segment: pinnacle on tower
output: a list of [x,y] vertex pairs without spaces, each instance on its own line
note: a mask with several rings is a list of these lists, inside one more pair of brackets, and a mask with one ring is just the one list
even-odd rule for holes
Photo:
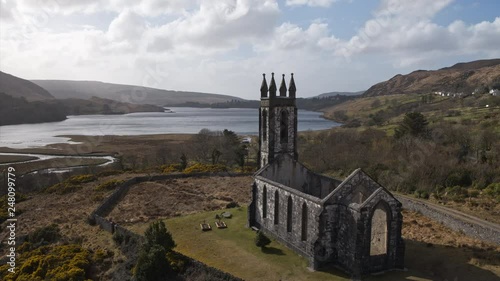
[[287,90],[285,82],[285,74],[282,74],[282,79],[281,84],[279,90],[281,98],[282,97],[286,97],[286,92]]
[[263,79],[260,90],[261,92],[261,98],[266,97],[267,97],[268,88],[267,83],[265,76],[265,73],[261,74],[263,75]]
[[276,93],[277,89],[276,83],[274,77],[274,73],[273,71],[272,76],[269,88],[269,96],[270,98],[275,97],[276,97]]
[[289,85],[289,97],[291,98],[295,98],[296,96],[296,88],[293,76],[293,73],[291,73],[291,79]]

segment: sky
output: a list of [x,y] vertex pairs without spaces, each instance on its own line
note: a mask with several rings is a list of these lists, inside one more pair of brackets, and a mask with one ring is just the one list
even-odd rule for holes
[[137,1],[115,0],[0,0],[0,70],[25,79],[91,80],[97,81],[144,86],[170,90],[191,91],[232,95],[247,99],[258,99],[262,73],[275,72],[279,84],[283,73],[288,84],[290,73],[294,73],[298,97],[308,97],[331,91],[359,91],[368,89],[373,84],[419,69],[436,69],[467,61],[500,57],[500,0],[471,1],[461,0],[213,0],[147,0]]

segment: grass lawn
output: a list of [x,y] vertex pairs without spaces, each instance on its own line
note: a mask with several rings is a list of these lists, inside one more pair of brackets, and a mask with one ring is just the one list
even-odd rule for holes
[[[323,272],[312,272],[307,268],[308,264],[306,259],[296,254],[284,246],[274,241],[266,249],[262,250],[254,245],[255,232],[246,227],[247,209],[243,208],[228,209],[233,214],[232,218],[224,220],[229,228],[218,230],[215,226],[215,216],[223,211],[215,211],[199,213],[165,220],[167,228],[172,234],[177,245],[176,250],[184,254],[200,261],[210,266],[218,268],[246,280],[255,280],[270,281],[285,280],[289,281],[298,280],[351,280],[339,271],[335,271],[331,273]],[[205,220],[212,225],[212,231],[202,232],[199,224]],[[147,225],[132,228],[136,232],[143,233]]]

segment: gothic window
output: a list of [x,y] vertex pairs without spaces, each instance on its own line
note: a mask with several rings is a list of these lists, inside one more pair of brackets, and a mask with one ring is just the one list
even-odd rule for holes
[[301,239],[302,241],[306,241],[307,239],[307,231],[308,219],[308,215],[307,213],[308,209],[306,203],[304,202],[302,206],[302,212],[301,231]]
[[291,196],[288,196],[287,211],[287,232],[291,232],[292,230],[292,220],[293,208],[292,210],[293,202]]
[[370,254],[371,256],[382,255],[387,254],[388,232],[388,213],[387,209],[383,203],[379,203],[376,207],[373,213],[371,220],[371,233]]
[[280,128],[280,141],[283,145],[284,144],[288,143],[288,115],[287,111],[283,110],[281,113]]
[[262,200],[262,213],[263,218],[266,218],[267,216],[267,189],[265,185],[263,189]]
[[274,210],[274,224],[279,224],[279,194],[277,190],[275,191]]
[[263,141],[266,141],[267,139],[267,111],[265,110],[263,110],[262,115],[262,135]]

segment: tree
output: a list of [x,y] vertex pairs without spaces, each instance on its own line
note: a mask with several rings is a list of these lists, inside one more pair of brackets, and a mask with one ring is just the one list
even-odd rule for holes
[[167,252],[172,250],[176,246],[174,241],[171,235],[167,230],[165,225],[163,221],[159,220],[152,223],[145,232],[145,236],[146,240],[145,245],[146,251],[155,245],[159,245],[164,248]]
[[164,280],[166,276],[169,266],[168,262],[166,258],[166,252],[165,248],[158,245],[154,245],[147,251],[143,250],[140,255],[134,272],[135,280],[139,281],[160,280]]
[[182,170],[186,169],[187,165],[188,164],[186,155],[183,152],[180,158],[181,162],[180,165],[180,169]]
[[264,233],[259,230],[256,235],[255,240],[255,245],[258,247],[263,248],[271,243],[271,241]]
[[145,232],[145,242],[142,247],[141,253],[134,271],[134,275],[137,281],[162,280],[166,277],[167,272],[170,268],[166,256],[168,252],[171,252],[175,245],[171,235],[167,230],[163,221],[159,220],[149,225],[148,229]]
[[406,113],[404,118],[401,124],[396,128],[395,133],[395,137],[398,139],[407,134],[408,134],[414,137],[420,137],[427,138],[429,131],[427,126],[428,122],[423,114],[419,112],[412,112],[410,113]]

